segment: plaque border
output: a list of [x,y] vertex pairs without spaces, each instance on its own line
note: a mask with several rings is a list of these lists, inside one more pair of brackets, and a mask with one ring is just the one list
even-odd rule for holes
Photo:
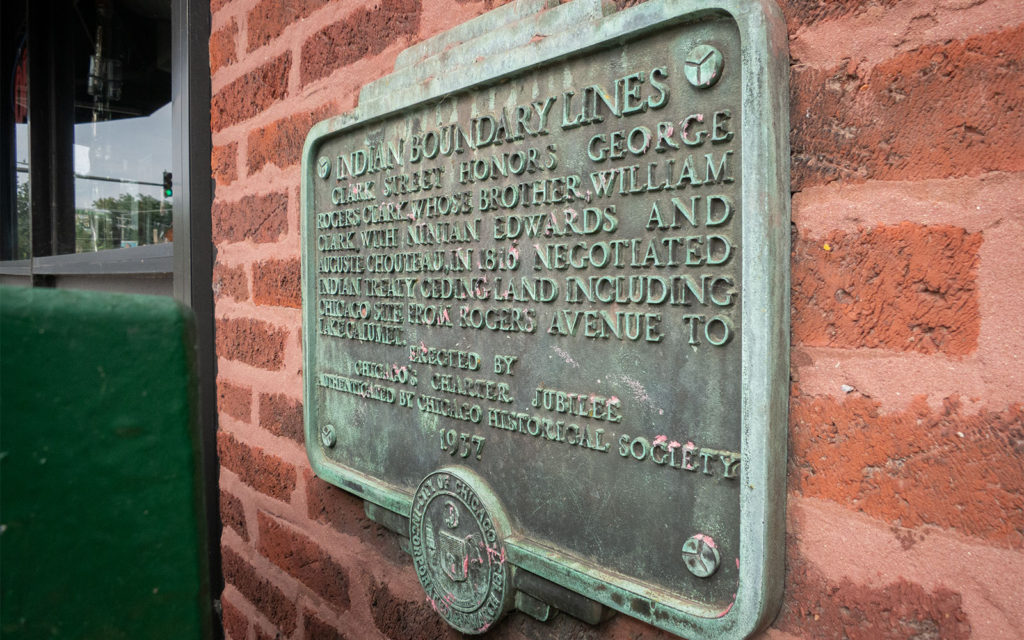
[[[790,329],[789,54],[785,21],[774,0],[721,0],[710,4],[697,0],[654,0],[618,12],[603,0],[580,0],[560,5],[550,0],[531,0],[526,11],[565,12],[568,27],[554,32],[539,41],[486,57],[479,62],[417,82],[404,81],[415,65],[414,55],[432,47],[443,51],[445,41],[483,33],[496,40],[525,11],[506,5],[405,50],[397,62],[406,66],[363,87],[357,108],[348,113],[322,121],[311,127],[302,152],[300,212],[300,239],[307,237],[315,173],[315,149],[324,140],[437,99],[607,46],[616,40],[642,37],[645,33],[723,13],[734,19],[740,34],[741,66],[743,213],[741,389],[740,562],[739,582],[734,603],[723,611],[695,603],[641,581],[595,567],[523,536],[512,535],[505,542],[510,559],[515,565],[630,616],[686,637],[746,638],[772,621],[781,604],[784,568]],[[307,456],[316,475],[368,501],[407,517],[411,510],[413,492],[328,460],[320,443],[315,402],[315,352],[312,348],[315,309],[308,299],[309,285],[302,285],[304,422]],[[308,250],[301,253],[303,283],[315,281],[315,265]]]

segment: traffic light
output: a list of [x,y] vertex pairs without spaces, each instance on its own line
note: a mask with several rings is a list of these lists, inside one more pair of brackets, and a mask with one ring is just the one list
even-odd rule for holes
[[172,183],[172,173],[168,171],[163,171],[163,193],[165,198],[170,198],[173,196]]

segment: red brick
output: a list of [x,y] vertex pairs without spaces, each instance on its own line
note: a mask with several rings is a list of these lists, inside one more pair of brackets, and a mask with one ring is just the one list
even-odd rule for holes
[[326,551],[309,538],[262,511],[258,511],[259,539],[259,552],[290,575],[314,591],[339,612],[347,610],[350,604],[348,591],[349,579],[346,569],[333,560]]
[[255,629],[255,640],[284,640],[279,632],[269,632],[262,628],[258,626]]
[[301,444],[304,443],[304,423],[302,402],[281,394],[261,393],[259,397],[259,423],[261,427],[276,435],[289,438]]
[[280,370],[283,366],[283,354],[286,331],[275,327],[266,322],[248,318],[235,318],[216,320],[216,352],[219,357],[239,361],[254,367],[270,370]]
[[252,394],[251,388],[237,385],[219,380],[217,384],[218,394],[218,410],[238,420],[247,422],[251,421]]
[[236,39],[238,32],[238,23],[233,17],[229,23],[211,34],[209,44],[209,61],[211,74],[223,67],[237,62],[236,48]]
[[414,601],[405,600],[395,596],[385,582],[375,582],[369,589],[371,613],[375,624],[380,632],[390,639],[416,638],[426,640],[456,639],[461,636],[443,620],[424,600]]
[[[785,17],[791,33],[800,27],[827,20],[833,20],[862,13],[867,7],[892,7],[900,0],[776,0]],[[649,0],[613,0],[619,10],[642,4]]]
[[947,640],[964,640],[971,637],[971,626],[960,594],[942,586],[928,592],[921,586],[902,579],[883,586],[857,584],[846,578],[837,582],[828,579],[801,557],[795,544],[790,544],[787,553],[786,597],[781,613],[772,626],[806,640],[829,640],[836,638],[851,640],[905,640],[931,638]]
[[256,263],[253,267],[253,301],[260,305],[283,306],[301,309],[300,264],[298,259],[279,260],[272,259]]
[[222,523],[235,531],[243,540],[248,541],[249,537],[243,503],[240,499],[224,490],[220,490],[220,513]]
[[[256,640],[285,640],[284,636],[282,636],[280,632],[272,631],[274,632],[267,631],[259,627],[256,627]],[[310,638],[310,640],[315,640],[314,638]]]
[[218,263],[214,265],[212,284],[215,300],[230,298],[237,302],[247,300],[249,295],[247,278],[243,266],[231,267]]
[[793,338],[804,345],[856,348],[861,347],[929,353],[966,354],[976,350],[981,323],[976,279],[982,235],[951,226],[925,226],[906,223],[853,232],[834,231],[822,239],[796,239],[792,269]]
[[1024,128],[1024,74],[1024,25],[940,45],[926,46],[895,57],[868,70],[864,76],[847,64],[824,70],[794,66],[791,87],[792,190],[832,181],[859,182],[870,180],[914,180],[978,175],[990,171],[1024,171],[1024,149],[1019,134]]
[[346,18],[323,29],[309,38],[302,46],[300,61],[300,77],[302,86],[329,75],[335,70],[379,53],[402,36],[412,36],[418,32],[422,7],[419,0],[382,0],[369,8],[361,8],[354,11]]
[[279,0],[262,0],[248,13],[247,20],[248,39],[247,51],[251,52],[257,48],[268,43],[279,36],[287,26],[304,18],[320,7],[326,4],[328,0],[292,0],[286,3]]
[[778,4],[786,17],[787,23],[791,31],[803,26],[827,20],[833,20],[862,13],[867,7],[892,7],[900,0],[779,0]]
[[264,577],[260,576],[254,567],[241,556],[230,548],[222,547],[222,565],[225,582],[232,585],[271,622],[286,634],[290,634],[297,626],[297,609],[295,604],[277,587]]
[[308,517],[313,520],[330,525],[341,533],[359,538],[363,542],[371,546],[394,565],[407,566],[411,564],[410,558],[399,546],[396,534],[370,520],[365,514],[363,500],[326,482],[314,475],[311,470],[304,471],[306,482]]
[[278,457],[264,452],[262,448],[249,446],[239,441],[227,432],[220,431],[217,435],[219,461],[223,467],[235,473],[245,484],[270,497],[287,502],[296,488],[296,471],[294,467]]
[[316,616],[314,611],[307,609],[303,612],[302,623],[305,633],[305,638],[313,640],[350,640],[351,637],[343,633]]
[[948,399],[940,412],[932,411],[923,397],[915,400],[907,410],[882,413],[877,402],[854,393],[843,398],[797,396],[791,399],[789,488],[803,495],[834,501],[906,529],[930,524],[1014,548],[1024,548],[1024,420],[1024,404],[1015,404],[1001,411],[965,412],[956,398]]
[[263,111],[272,104],[286,96],[288,85],[288,77],[291,65],[291,52],[287,51],[269,62],[235,80],[218,91],[213,97],[211,103],[211,128],[215,132],[248,119]]
[[238,146],[236,142],[232,142],[226,145],[214,146],[211,153],[211,172],[212,176],[219,186],[223,186],[235,181],[238,177],[237,164],[237,150]]
[[276,121],[262,128],[251,131],[248,136],[248,171],[251,175],[270,163],[283,168],[298,164],[301,159],[301,152],[306,136],[313,124],[327,117],[332,110],[331,105],[324,105],[312,111],[304,111]]
[[248,631],[249,623],[244,614],[228,600],[222,596],[221,600],[222,612],[222,622],[227,640],[246,640]]
[[268,194],[244,196],[240,201],[224,202],[218,199],[212,207],[213,240],[216,245],[247,240],[259,243],[275,242],[287,231],[287,215],[288,195],[284,192],[273,192]]

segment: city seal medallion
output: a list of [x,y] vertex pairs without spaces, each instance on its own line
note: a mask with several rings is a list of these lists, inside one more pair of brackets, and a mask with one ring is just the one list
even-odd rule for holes
[[411,550],[417,575],[431,605],[451,626],[466,634],[479,634],[485,632],[508,612],[512,603],[512,566],[507,563],[503,541],[509,532],[508,522],[484,481],[467,470],[447,468],[430,473],[419,485],[413,499],[410,520]]

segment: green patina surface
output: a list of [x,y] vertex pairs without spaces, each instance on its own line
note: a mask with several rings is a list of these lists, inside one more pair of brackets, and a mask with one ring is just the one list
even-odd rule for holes
[[169,298],[102,293],[0,288],[0,524],[1,635],[12,640],[50,638],[140,639],[209,637],[208,585],[204,584],[206,553],[200,528],[193,429],[193,332],[190,312]]
[[[357,109],[313,126],[305,142],[302,179],[303,339],[307,452],[316,474],[374,504],[366,512],[408,535],[418,573],[437,610],[457,629],[485,634],[505,610],[480,573],[488,561],[451,536],[476,536],[458,499],[436,508],[420,490],[440,467],[510,521],[499,557],[511,565],[515,608],[546,620],[552,606],[595,623],[611,608],[687,638],[745,638],[766,625],[780,605],[783,569],[789,333],[788,53],[785,23],[773,0],[654,0],[620,11],[602,0],[532,0],[504,6],[402,52],[393,72],[361,88]],[[613,282],[666,283],[665,276],[727,281],[734,298],[665,301],[656,295],[607,294]],[[601,246],[661,246],[679,231],[707,235],[707,260],[603,261]],[[699,201],[707,205],[703,218],[667,223],[662,214]],[[669,167],[690,167],[690,161],[705,165],[664,185],[653,175]],[[484,604],[471,608],[467,585],[475,585]],[[580,247],[590,251],[585,260],[558,260]],[[631,313],[646,331],[621,330]],[[528,228],[547,216],[554,222],[541,233]],[[712,238],[732,249],[712,256]],[[729,331],[692,333],[699,323]],[[608,332],[580,317],[607,319]],[[615,191],[606,189],[608,175],[620,176]],[[616,222],[594,224],[602,210]],[[580,282],[596,288],[577,294]]]

